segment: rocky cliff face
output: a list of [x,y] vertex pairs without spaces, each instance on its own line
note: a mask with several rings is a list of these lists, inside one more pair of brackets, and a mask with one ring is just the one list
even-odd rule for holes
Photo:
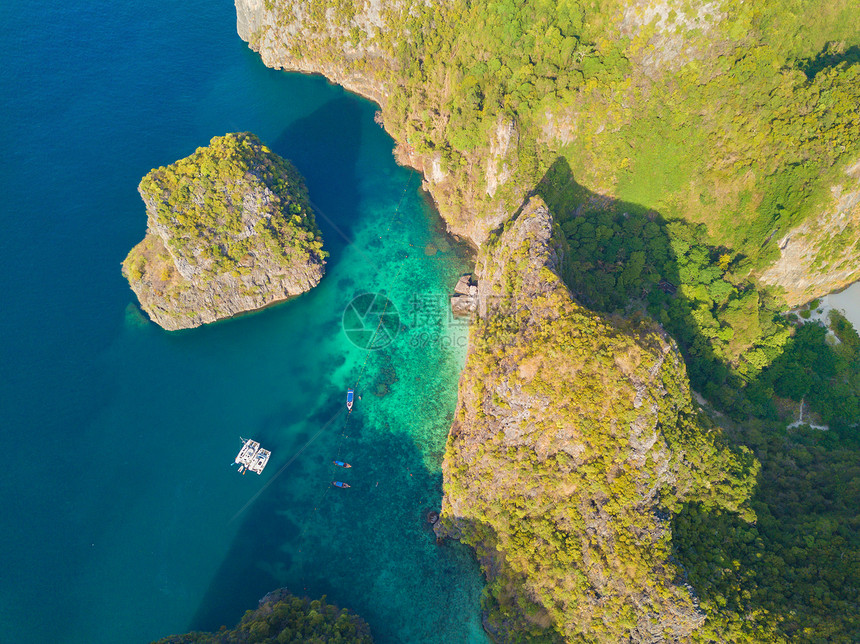
[[[445,492],[440,534],[458,537],[475,546],[488,577],[492,599],[485,625],[498,641],[514,641],[514,633],[553,632],[566,640],[659,642],[683,639],[705,620],[679,570],[671,561],[669,518],[683,500],[709,486],[721,473],[702,456],[717,449],[692,409],[683,360],[669,339],[645,322],[614,323],[575,304],[558,275],[564,254],[550,214],[541,200],[533,198],[523,211],[481,255],[478,266],[480,319],[473,328],[470,353],[460,383],[459,402],[444,461]],[[693,436],[709,445],[694,445]]]
[[831,187],[831,200],[826,210],[813,220],[804,223],[789,232],[780,242],[781,257],[761,276],[764,282],[783,287],[787,301],[792,307],[802,304],[822,295],[838,290],[860,279],[860,174],[860,160],[847,170],[844,183]]
[[[278,69],[322,74],[337,84],[382,104],[386,96],[384,85],[371,70],[366,70],[364,64],[347,64],[351,62],[362,63],[376,59],[383,65],[389,64],[378,47],[365,43],[366,37],[351,45],[348,39],[353,28],[361,29],[363,35],[385,27],[382,11],[386,0],[374,0],[355,10],[349,20],[345,20],[333,6],[320,10],[315,2],[300,0],[285,4],[283,8],[274,3],[263,0],[235,0],[238,35],[257,51],[266,65]],[[330,50],[329,56],[308,56],[306,50],[308,41]],[[309,19],[323,10],[322,30],[311,24]]]
[[[857,227],[843,225],[851,210],[847,194],[857,192],[853,185],[842,186],[834,204],[805,204],[800,227],[790,232],[761,222],[783,208],[792,209],[808,188],[830,185],[858,131],[857,113],[830,114],[834,105],[854,105],[851,79],[822,90],[798,71],[780,76],[767,71],[797,67],[799,52],[777,54],[770,28],[792,18],[781,7],[766,10],[774,15],[760,21],[746,10],[729,10],[718,3],[635,2],[622,11],[607,3],[586,7],[504,9],[496,3],[370,0],[357,3],[326,0],[236,0],[238,32],[270,67],[319,74],[379,103],[385,127],[397,142],[397,160],[419,170],[450,230],[480,246],[533,189],[557,154],[571,159],[578,181],[591,190],[616,198],[632,184],[642,187],[623,196],[656,211],[669,204],[667,215],[706,224],[716,243],[747,256],[772,255],[781,237],[782,260],[764,270],[764,282],[784,287],[792,304],[832,291],[855,278]],[[781,82],[785,93],[805,114],[820,96],[840,95],[815,106],[817,135],[799,132],[781,121],[782,108],[750,122],[747,133],[732,114],[757,114],[758,104],[769,104]],[[826,156],[825,171],[808,180],[787,180],[797,191],[774,196],[793,167]],[[663,145],[662,127],[672,131],[689,127],[691,141]],[[744,66],[758,55],[769,59],[753,72]],[[683,161],[678,155],[690,146],[702,152]],[[814,140],[827,141],[832,129],[838,145],[814,146]],[[765,198],[776,205],[774,212],[756,210]],[[730,176],[729,168],[756,168]],[[497,29],[499,22],[512,24],[510,32]],[[674,103],[656,98],[672,94]]]
[[[485,138],[480,153],[467,155],[469,160],[455,167],[445,167],[441,152],[427,149],[407,135],[401,108],[391,104],[391,91],[397,87],[402,65],[396,51],[396,41],[410,37],[403,21],[416,18],[415,8],[387,0],[373,0],[345,5],[318,0],[298,0],[286,2],[267,2],[263,0],[235,0],[238,34],[271,68],[319,74],[338,84],[379,104],[383,115],[382,124],[397,143],[395,155],[399,163],[415,168],[425,176],[424,188],[431,193],[451,232],[480,245],[526,193],[528,186],[520,186],[511,193],[516,164],[517,140],[514,122],[509,117]],[[445,127],[448,118],[436,112],[434,128]],[[508,185],[505,195],[499,190]]]
[[143,241],[132,249],[123,264],[123,271],[143,308],[153,321],[168,330],[189,328],[259,308],[306,291],[318,284],[324,273],[324,254],[302,179],[293,166],[265,148],[255,136],[246,133],[214,138],[208,148],[201,148],[188,158],[149,173],[138,187],[147,209],[147,233]]

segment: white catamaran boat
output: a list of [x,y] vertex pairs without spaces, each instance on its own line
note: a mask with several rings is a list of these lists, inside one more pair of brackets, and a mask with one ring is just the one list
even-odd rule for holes
[[234,462],[239,465],[239,472],[244,475],[248,471],[256,472],[258,475],[262,473],[271,455],[270,451],[260,447],[260,443],[250,439],[239,438],[243,441],[243,445]]

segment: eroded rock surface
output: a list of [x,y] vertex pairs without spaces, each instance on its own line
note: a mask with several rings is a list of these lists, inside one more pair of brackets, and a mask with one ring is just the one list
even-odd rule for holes
[[273,153],[252,134],[238,133],[213,138],[210,145],[167,167],[154,169],[142,179],[139,190],[147,209],[147,233],[143,241],[132,249],[123,263],[123,271],[144,310],[152,320],[167,330],[190,328],[255,309],[303,293],[319,283],[324,273],[325,257],[321,237],[310,206],[302,177],[290,163]]
[[[535,197],[499,237],[488,244],[478,261],[479,319],[475,325],[466,367],[460,382],[459,402],[444,461],[445,494],[438,534],[457,537],[475,547],[489,580],[490,606],[485,625],[498,641],[514,641],[522,632],[554,632],[566,641],[639,642],[676,641],[688,635],[705,620],[680,570],[671,560],[669,517],[690,494],[702,499],[704,490],[723,476],[721,469],[727,461],[740,468],[743,458],[715,447],[714,436],[693,412],[684,364],[673,342],[647,321],[612,321],[577,305],[558,275],[565,254],[550,213],[541,200]],[[705,454],[722,453],[723,466],[708,463]],[[737,509],[737,502],[725,499],[715,501]]]
[[826,209],[813,220],[808,221],[793,229],[780,240],[780,258],[763,273],[762,280],[767,283],[783,287],[788,305],[796,306],[812,299],[840,289],[860,279],[860,199],[860,160],[846,171],[845,183],[831,186],[831,200]]

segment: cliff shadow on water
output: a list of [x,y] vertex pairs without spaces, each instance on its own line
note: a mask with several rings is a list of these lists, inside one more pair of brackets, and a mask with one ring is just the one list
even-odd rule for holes
[[[748,261],[728,248],[710,245],[705,226],[666,220],[658,211],[593,192],[576,182],[565,159],[558,158],[535,189],[551,209],[566,238],[564,278],[577,300],[593,310],[625,317],[647,315],[660,322],[676,340],[685,359],[693,391],[729,444],[749,446],[762,466],[754,489],[741,491],[730,474],[716,489],[722,495],[746,494],[757,519],[749,524],[737,515],[691,501],[672,520],[673,550],[709,617],[703,629],[714,637],[731,639],[750,627],[769,637],[794,637],[813,624],[818,635],[857,632],[856,589],[860,576],[856,564],[860,550],[858,508],[860,504],[860,436],[857,391],[860,380],[860,339],[850,326],[837,320],[832,326],[838,341],[826,341],[827,329],[817,324],[793,324],[778,296],[751,281]],[[793,421],[802,401],[806,404],[806,423],[828,422],[829,432]]]
[[[223,624],[233,624],[240,616],[235,607],[255,608],[258,600],[273,588],[286,587],[296,595],[317,598],[325,595],[328,601],[358,613],[370,624],[375,642],[413,642],[462,641],[462,624],[459,616],[463,559],[459,544],[438,546],[426,514],[437,506],[441,493],[441,473],[427,470],[416,446],[391,434],[364,431],[365,418],[357,407],[350,421],[349,437],[344,439],[353,467],[347,471],[331,466],[331,456],[337,452],[341,422],[335,423],[280,475],[248,509],[236,519],[241,524],[234,541],[188,628],[194,630],[216,630]],[[310,430],[327,422],[329,409],[309,421]],[[351,488],[343,490],[331,487],[332,477],[350,481]]]
[[[353,238],[351,222],[358,221],[359,187],[358,164],[363,135],[362,125],[373,111],[372,106],[347,95],[326,103],[310,115],[292,122],[271,144],[272,150],[293,162],[304,175],[318,224],[323,234],[324,248],[329,254],[328,264],[338,262],[345,248]],[[328,152],[321,161],[320,149]]]

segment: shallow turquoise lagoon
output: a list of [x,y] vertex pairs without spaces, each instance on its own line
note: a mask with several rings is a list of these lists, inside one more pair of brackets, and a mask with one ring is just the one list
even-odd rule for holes
[[[373,121],[374,106],[318,79],[268,70],[236,35],[232,2],[150,0],[121,3],[4,3],[0,8],[4,65],[0,67],[2,219],[0,289],[0,420],[4,465],[0,472],[0,641],[134,642],[190,630],[231,625],[267,591],[282,586],[353,609],[366,618],[379,642],[480,642],[480,575],[472,556],[461,547],[437,546],[423,516],[441,503],[440,461],[454,409],[467,329],[447,318],[447,294],[470,262],[466,250],[445,236],[440,221],[420,191],[420,177],[392,162],[392,141]],[[217,134],[250,129],[304,173],[331,258],[321,286],[292,302],[204,328],[170,334],[145,321],[119,271],[119,262],[145,232],[145,212],[135,187],[147,170],[185,156]],[[354,345],[343,329],[343,312],[362,293],[383,293],[399,316],[393,341],[375,352]],[[239,435],[259,440],[274,453],[263,475],[240,476],[229,465],[240,446]],[[346,423],[345,390],[356,383],[356,408]],[[353,469],[333,471],[331,459],[350,461]],[[334,476],[350,483],[348,491],[329,487]]]

